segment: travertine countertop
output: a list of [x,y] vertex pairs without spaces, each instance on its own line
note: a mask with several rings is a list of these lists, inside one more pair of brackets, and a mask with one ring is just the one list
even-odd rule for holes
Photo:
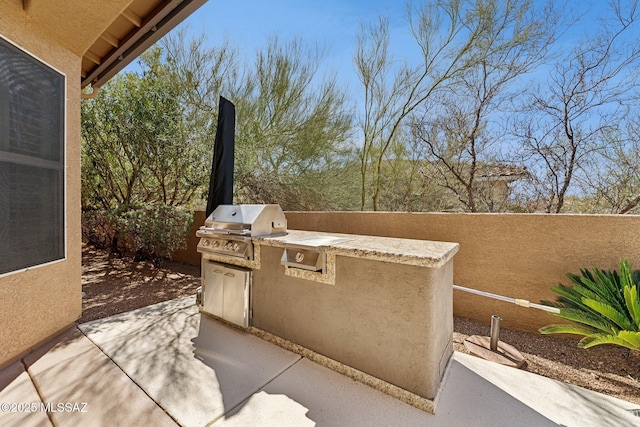
[[330,254],[376,260],[403,264],[437,268],[449,261],[457,252],[460,244],[455,243],[372,236],[317,232],[296,230],[288,230],[288,235],[277,237],[253,237],[254,244],[283,248],[288,245],[292,245],[323,248]]

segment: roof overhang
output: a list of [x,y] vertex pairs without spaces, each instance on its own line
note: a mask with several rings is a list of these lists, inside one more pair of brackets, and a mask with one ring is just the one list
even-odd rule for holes
[[90,84],[94,88],[100,87],[176,26],[208,0],[133,0],[111,23],[94,42],[84,54],[82,59],[81,82],[82,89]]

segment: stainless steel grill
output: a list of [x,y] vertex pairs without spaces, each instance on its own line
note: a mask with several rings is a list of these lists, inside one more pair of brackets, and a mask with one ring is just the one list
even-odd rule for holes
[[283,212],[279,205],[220,205],[215,209],[196,233],[199,238],[198,250],[202,255],[202,283],[199,301],[200,310],[223,320],[246,328],[250,326],[252,314],[251,305],[252,271],[243,260],[254,261],[254,249],[252,237],[279,236],[286,234],[286,220]]
[[250,237],[279,236],[286,234],[286,219],[280,206],[275,204],[266,205],[219,205],[206,220],[204,225],[197,231],[196,235],[201,238],[197,250],[203,254],[210,253],[253,260],[253,245]]

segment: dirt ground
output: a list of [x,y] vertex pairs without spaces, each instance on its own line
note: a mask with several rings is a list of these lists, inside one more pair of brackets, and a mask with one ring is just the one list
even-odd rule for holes
[[[161,268],[154,268],[150,262],[134,262],[130,259],[111,256],[107,252],[85,245],[83,249],[83,314],[78,322],[82,323],[179,297],[194,295],[200,283],[200,268],[168,261]],[[640,404],[640,352],[631,352],[625,349],[612,346],[599,346],[589,349],[578,349],[576,341],[553,337],[501,329],[500,339],[518,349],[525,357],[526,365],[523,369],[547,377],[593,390],[632,402]],[[489,335],[489,326],[472,320],[454,317],[454,350],[466,353],[463,342],[466,337],[472,335]]]
[[83,244],[82,269],[82,285],[85,295],[83,299],[83,312],[78,324],[147,306],[164,301],[195,294],[197,289],[200,285],[200,268],[193,266],[174,262],[166,261],[161,268],[154,268],[150,261],[138,262],[133,262],[130,258],[114,256],[105,251]]

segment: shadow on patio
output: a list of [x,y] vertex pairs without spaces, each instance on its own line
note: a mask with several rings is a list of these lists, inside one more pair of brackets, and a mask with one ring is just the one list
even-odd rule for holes
[[[50,420],[59,425],[152,425],[217,426],[274,425],[452,426],[467,425],[481,426],[514,425],[531,426],[640,425],[640,420],[631,413],[636,405],[525,372],[493,364],[471,356],[456,352],[450,362],[438,399],[435,415],[426,413],[297,355],[199,314],[191,296],[80,325],[23,359],[28,369],[28,375],[15,364],[1,372],[1,402],[40,399],[45,402],[87,402],[87,412],[49,412]],[[2,425],[42,425],[48,422],[46,413],[32,414],[1,413]],[[31,386],[31,394],[23,392]]]

